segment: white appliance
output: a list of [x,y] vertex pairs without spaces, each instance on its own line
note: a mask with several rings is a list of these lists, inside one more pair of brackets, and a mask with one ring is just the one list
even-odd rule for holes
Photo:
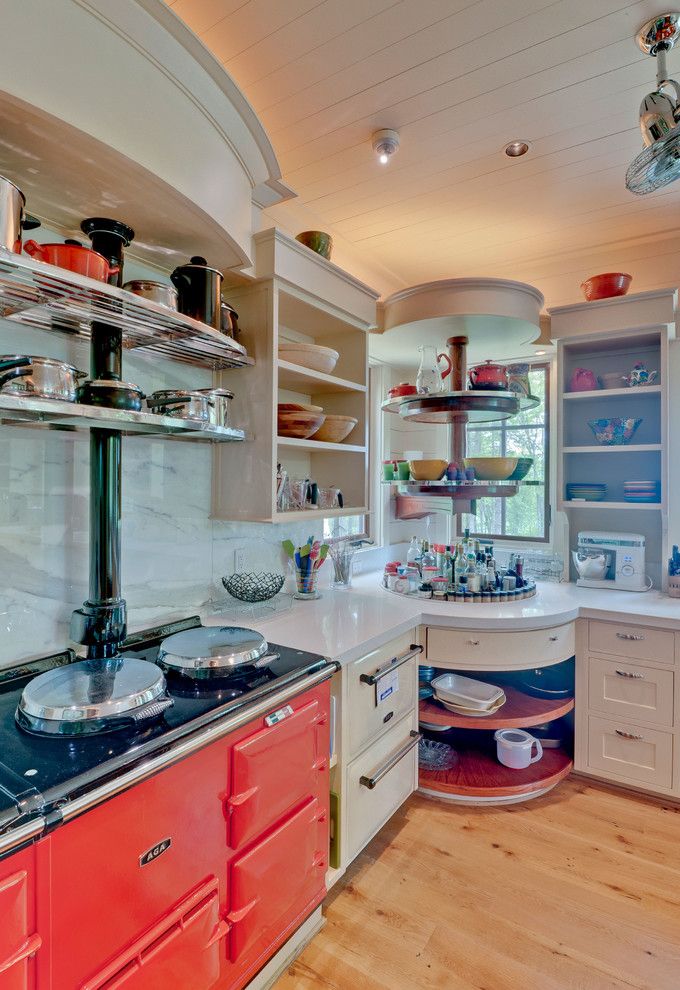
[[[639,534],[623,533],[611,533],[595,531],[580,531],[578,535],[577,549],[573,555],[575,567],[580,576],[577,580],[577,586],[639,592],[647,591],[650,587],[645,572],[645,537]],[[593,577],[594,572],[602,573],[601,577]],[[604,566],[598,566],[604,557]]]

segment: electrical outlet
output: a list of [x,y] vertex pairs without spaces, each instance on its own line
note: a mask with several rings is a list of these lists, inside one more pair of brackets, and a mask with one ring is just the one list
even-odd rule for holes
[[246,551],[246,547],[242,547],[234,549],[234,572],[243,572],[245,569]]

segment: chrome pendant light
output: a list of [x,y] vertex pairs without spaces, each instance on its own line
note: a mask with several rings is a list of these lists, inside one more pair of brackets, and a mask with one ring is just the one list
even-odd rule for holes
[[658,16],[644,24],[638,33],[636,39],[641,51],[657,59],[656,90],[644,97],[640,109],[640,127],[645,148],[632,162],[626,173],[626,188],[635,194],[642,195],[649,193],[680,178],[680,85],[668,76],[666,64],[666,53],[673,48],[680,37],[680,13],[673,12]]

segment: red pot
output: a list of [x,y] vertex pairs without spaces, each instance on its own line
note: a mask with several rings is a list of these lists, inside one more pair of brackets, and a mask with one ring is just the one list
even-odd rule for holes
[[391,399],[417,394],[417,389],[414,384],[406,383],[401,383],[394,386],[388,390],[388,397]]
[[506,366],[487,361],[483,364],[471,368],[469,372],[470,384],[473,389],[506,390],[508,387],[508,374]]
[[56,243],[40,244],[33,240],[28,240],[24,246],[24,250],[32,257],[45,262],[106,283],[110,276],[118,272],[118,267],[110,266],[106,259],[100,254],[92,250],[73,243]]
[[581,285],[586,301],[591,301],[625,295],[628,291],[633,277],[628,273],[613,272],[600,274],[586,279]]

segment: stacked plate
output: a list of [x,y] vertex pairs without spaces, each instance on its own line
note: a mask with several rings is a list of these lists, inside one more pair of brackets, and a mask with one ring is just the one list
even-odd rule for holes
[[505,703],[507,699],[502,689],[494,685],[458,674],[448,673],[435,678],[431,683],[435,697],[446,709],[454,713],[471,717],[487,717],[498,711]]
[[567,500],[572,501],[586,501],[593,502],[602,501],[606,498],[607,492],[607,484],[585,483],[568,483],[566,486],[566,492]]
[[660,483],[655,481],[626,481],[624,484],[624,501],[634,503],[655,503],[660,501]]

